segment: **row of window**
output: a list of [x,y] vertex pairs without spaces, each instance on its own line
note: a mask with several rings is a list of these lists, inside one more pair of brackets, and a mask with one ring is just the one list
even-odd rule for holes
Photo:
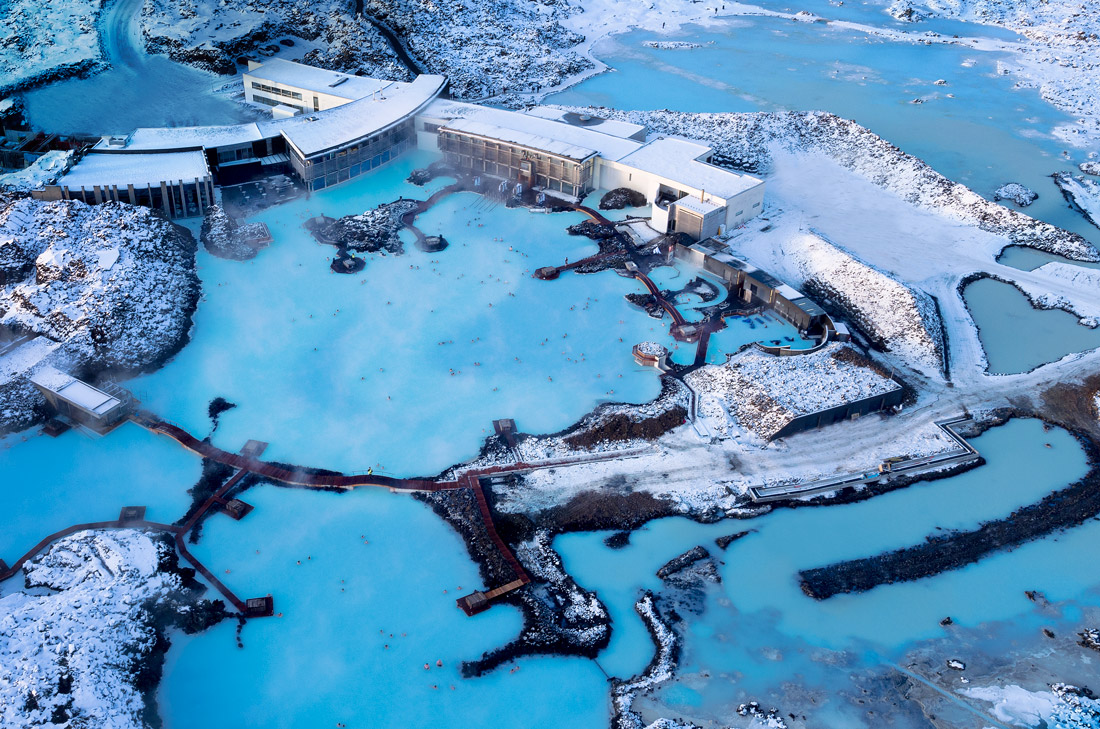
[[303,99],[302,93],[298,92],[281,89],[263,84],[253,81],[251,84],[252,89],[261,91],[268,93],[301,100]]
[[312,179],[309,183],[310,189],[316,191],[343,182],[367,172],[388,162],[403,152],[407,146],[406,141],[401,141],[391,148],[359,164],[354,164],[347,168],[340,169]]
[[302,112],[306,111],[306,109],[303,105],[289,103],[288,101],[263,97],[258,95],[254,95],[253,100],[258,103],[274,107],[282,105],[295,108]]

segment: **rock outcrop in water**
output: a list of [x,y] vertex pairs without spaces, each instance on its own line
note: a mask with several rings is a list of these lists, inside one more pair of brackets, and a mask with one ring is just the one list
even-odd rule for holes
[[1010,200],[1020,207],[1027,207],[1038,198],[1038,194],[1022,184],[1012,182],[1001,186],[995,191],[994,198],[995,201]]
[[0,597],[0,659],[5,671],[0,683],[0,725],[10,728],[58,724],[132,729],[160,725],[156,713],[155,692],[169,642],[166,633],[172,626],[193,634],[224,618],[224,604],[200,599],[204,587],[194,580],[194,570],[178,568],[175,551],[166,539],[134,530],[104,532],[84,531],[64,538],[24,566],[26,588]]
[[[106,370],[124,376],[159,367],[187,342],[200,287],[195,270],[196,243],[188,231],[169,222],[150,209],[112,202],[92,206],[76,201],[45,202],[0,195],[0,328],[31,336],[38,335],[57,346],[51,357],[75,375],[89,377]],[[0,431],[28,427],[39,419],[36,410],[44,401],[27,385],[28,397],[13,405],[6,402],[0,417]],[[30,377],[30,370],[18,377]]]

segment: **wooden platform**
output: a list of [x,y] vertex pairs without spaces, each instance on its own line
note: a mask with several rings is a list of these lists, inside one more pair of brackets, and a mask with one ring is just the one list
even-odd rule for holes
[[121,509],[118,522],[125,523],[136,521],[144,521],[147,509],[145,506],[126,506]]

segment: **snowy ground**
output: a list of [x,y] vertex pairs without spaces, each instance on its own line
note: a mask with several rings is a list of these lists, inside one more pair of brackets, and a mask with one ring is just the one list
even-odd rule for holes
[[183,588],[179,576],[158,571],[166,546],[141,531],[81,532],[58,541],[48,551],[25,566],[26,587],[20,589],[16,577],[4,584],[6,595],[0,599],[0,709],[0,726],[13,727],[48,725],[51,721],[69,726],[106,727],[122,729],[143,727],[144,699],[133,676],[144,656],[152,651],[157,640],[146,603],[161,601]]
[[99,36],[96,25],[102,5],[101,0],[55,0],[45,3],[34,0],[11,0],[0,5],[0,37],[5,41],[0,46],[0,92],[47,80],[59,73],[93,64],[100,59]]
[[52,150],[42,155],[29,166],[21,170],[0,175],[0,190],[7,188],[13,190],[26,192],[54,182],[65,172],[72,158],[72,151]]
[[[126,373],[160,363],[186,341],[199,289],[194,269],[195,243],[189,235],[147,208],[115,203],[90,206],[74,201],[45,203],[25,198],[0,198],[0,281],[0,324],[17,332],[37,334],[59,343],[79,375],[107,369]],[[26,427],[26,412],[0,422],[0,431],[15,427]]]

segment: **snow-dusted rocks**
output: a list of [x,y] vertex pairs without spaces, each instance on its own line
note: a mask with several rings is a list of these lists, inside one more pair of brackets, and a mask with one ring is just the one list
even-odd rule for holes
[[1011,182],[1003,185],[996,190],[994,196],[994,201],[1008,200],[1013,202],[1020,207],[1026,207],[1038,199],[1038,194],[1020,183]]
[[846,319],[856,325],[874,343],[892,351],[911,365],[929,372],[937,372],[941,368],[943,351],[942,327],[933,301],[927,294],[906,286],[890,276],[859,261],[828,240],[816,235],[806,234],[794,240],[787,253],[796,261],[803,280],[801,287],[812,297],[830,302],[842,310]]
[[260,250],[268,245],[269,236],[264,224],[253,222],[241,225],[219,205],[212,205],[206,211],[200,233],[200,240],[207,251],[216,256],[233,260],[247,260],[253,258]]
[[921,160],[908,154],[856,123],[826,112],[691,113],[670,111],[623,111],[599,107],[572,107],[574,111],[646,125],[653,132],[705,140],[715,149],[714,163],[755,172],[768,172],[776,155],[806,156],[819,154],[913,205],[941,216],[1009,239],[1012,243],[1028,246],[1080,260],[1100,260],[1100,254],[1083,238],[988,200],[962,185],[946,179]]
[[[149,52],[165,53],[174,60],[226,74],[237,73],[237,58],[244,56],[260,59],[279,53],[290,53],[295,60],[305,56],[307,63],[345,72],[362,71],[370,76],[406,80],[408,74],[383,36],[367,22],[350,11],[349,4],[340,0],[309,2],[302,0],[236,0],[229,2],[222,0],[151,0],[145,4],[141,23],[144,39]],[[290,39],[290,45],[279,42]]]
[[5,40],[0,46],[0,94],[89,70],[97,65],[101,56],[98,31],[96,25],[102,5],[102,0],[55,0],[45,3],[34,0],[13,0],[0,5],[0,37]]
[[366,13],[387,23],[402,36],[411,52],[433,72],[447,75],[452,93],[458,98],[473,99],[509,93],[533,92],[560,84],[566,79],[591,67],[592,63],[572,50],[585,37],[564,27],[560,22],[578,10],[565,0],[541,0],[537,3],[518,3],[505,0],[487,0],[476,3],[433,3],[410,0],[366,0]]
[[1077,176],[1066,173],[1056,173],[1053,178],[1066,200],[1094,225],[1100,228],[1100,182],[1083,176]]
[[[348,3],[337,0],[286,0],[258,1],[194,0],[184,3],[167,0],[149,0],[142,23],[148,48],[178,60],[227,74],[236,72],[236,60],[241,56],[262,57],[277,53],[314,65],[351,73],[359,71],[374,77],[408,80],[409,72],[372,20],[388,26],[424,71],[446,74],[455,97],[472,99],[507,93],[534,91],[557,84],[593,64],[572,50],[584,37],[563,27],[559,21],[578,11],[563,0],[543,0],[535,5],[495,0],[470,4],[417,2],[410,0],[368,0],[361,6],[364,17],[352,12]],[[288,50],[282,40],[291,40],[293,50]]]
[[73,155],[73,151],[51,150],[42,155],[29,166],[21,170],[0,175],[0,190],[6,189],[15,191],[26,192],[54,182],[64,173],[69,165]]
[[1082,173],[1095,176],[1100,176],[1100,162],[1096,161],[1088,161],[1079,164],[1079,168]]
[[734,355],[724,365],[708,365],[687,375],[684,379],[701,398],[716,397],[742,427],[766,439],[774,437],[796,418],[860,400],[893,392],[901,387],[871,362],[847,345],[832,344],[814,353],[800,356],[776,357],[751,348]]
[[652,692],[659,685],[673,678],[678,661],[681,641],[671,625],[663,618],[655,604],[655,597],[648,592],[635,603],[635,610],[644,622],[655,644],[656,652],[650,664],[642,674],[625,681],[614,680],[611,691],[613,713],[611,729],[643,729],[644,725],[641,715],[632,709],[634,701],[639,695]]
[[646,41],[641,45],[651,48],[661,50],[686,50],[700,48],[703,46],[699,43],[684,41],[654,41]]
[[174,601],[190,591],[178,574],[161,568],[166,564],[174,565],[174,553],[166,543],[143,532],[127,530],[107,532],[81,532],[62,539],[24,567],[27,588],[0,597],[0,725],[7,727],[48,726],[51,722],[76,727],[144,728],[145,699],[136,679],[145,662],[158,648],[158,628],[153,613],[161,608],[179,609]]
[[25,198],[0,197],[0,324],[16,331],[38,334],[60,343],[75,365],[85,371],[112,369],[122,374],[159,364],[186,342],[199,285],[194,269],[195,244],[190,235],[147,209],[113,202],[91,207],[76,201],[41,202]]

